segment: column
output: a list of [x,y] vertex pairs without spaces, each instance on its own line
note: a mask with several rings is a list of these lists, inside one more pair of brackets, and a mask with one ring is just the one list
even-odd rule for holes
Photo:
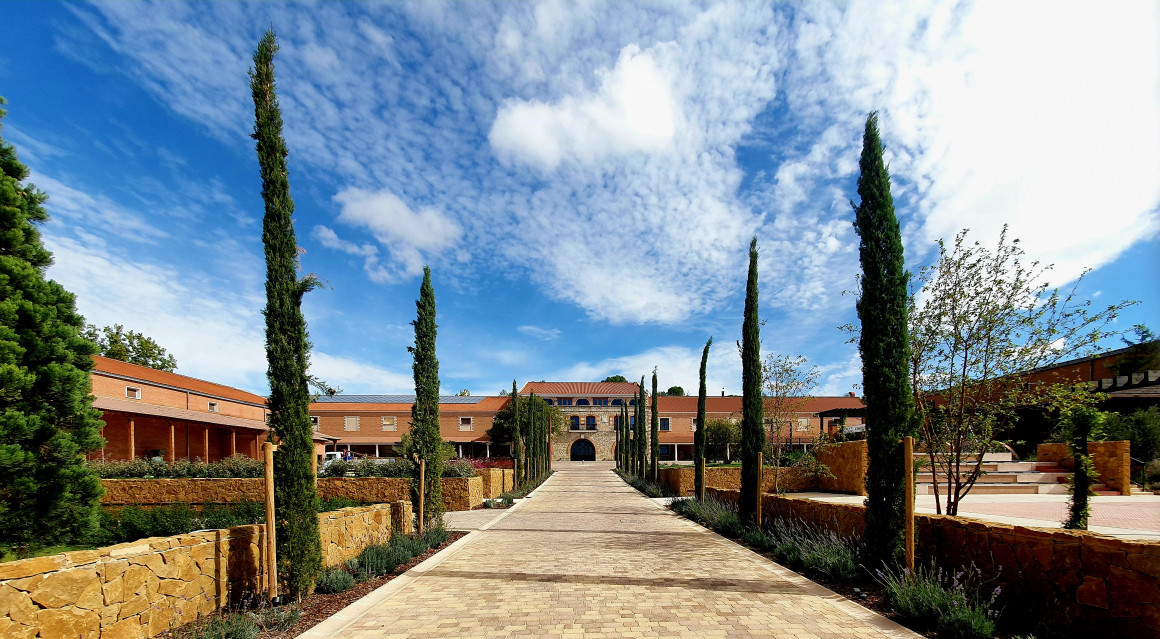
[[204,452],[203,461],[208,462],[210,461],[209,454],[209,427],[204,425],[203,430],[203,454]]
[[237,454],[236,432],[233,428],[230,431],[230,455],[232,456]]
[[168,451],[169,463],[172,464],[175,462],[175,428],[173,423],[169,420],[168,424],[169,430],[169,442]]
[[128,459],[135,459],[135,423],[134,418],[130,417],[129,419],[128,438]]

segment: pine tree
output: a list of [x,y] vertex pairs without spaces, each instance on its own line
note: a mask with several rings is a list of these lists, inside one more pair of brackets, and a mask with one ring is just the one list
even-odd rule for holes
[[758,303],[758,261],[757,238],[753,237],[749,252],[749,264],[743,322],[741,351],[743,381],[741,461],[742,465],[739,502],[739,512],[743,525],[755,524],[763,470],[758,466],[758,455],[763,451],[765,439],[761,385],[760,334]]
[[702,493],[704,479],[701,461],[705,455],[705,432],[707,388],[706,383],[707,360],[712,342],[711,336],[704,347],[699,374],[699,387],[696,422],[696,430],[694,434],[694,480],[695,485],[694,494],[699,497]]
[[650,441],[650,470],[649,475],[651,481],[656,482],[659,480],[659,415],[657,407],[657,372],[655,367],[652,376],[652,383]]
[[910,351],[907,332],[908,283],[899,224],[894,213],[888,169],[883,160],[876,113],[870,113],[866,121],[857,187],[861,203],[855,206],[855,227],[861,239],[859,250],[862,269],[861,294],[857,302],[857,313],[862,325],[859,346],[863,364],[863,381],[869,463],[867,475],[866,543],[879,560],[892,561],[902,556],[904,537],[905,496],[903,446],[899,439],[916,431],[908,368]]
[[522,475],[523,467],[523,440],[520,425],[519,400],[519,396],[516,385],[516,381],[513,378],[512,394],[511,392],[513,415],[513,422],[515,425],[512,429],[512,445],[511,443],[513,462],[513,479],[516,486],[521,486],[523,482]]
[[449,445],[442,440],[439,424],[439,366],[436,354],[436,305],[429,267],[425,267],[417,307],[417,319],[412,322],[415,332],[415,345],[407,348],[413,355],[413,374],[415,385],[415,401],[413,405],[410,432],[401,438],[401,448],[405,457],[415,454],[425,461],[425,486],[419,488],[416,475],[415,482],[416,502],[419,490],[424,490],[424,511],[425,525],[441,518],[443,507],[441,481],[444,462],[450,455]]
[[299,253],[292,220],[294,204],[290,194],[286,161],[288,153],[282,135],[282,121],[276,93],[273,59],[278,49],[274,32],[266,31],[254,55],[254,66],[249,75],[255,108],[254,138],[260,167],[264,203],[263,238],[267,270],[265,319],[269,387],[269,424],[280,445],[274,457],[276,531],[278,571],[288,596],[295,598],[306,592],[320,567],[321,555],[316,505],[317,494],[311,460],[314,454],[313,431],[308,412],[309,392],[307,377],[309,342],[301,306],[302,296],[318,284],[312,276],[298,278]]
[[[45,278],[45,270],[52,262],[52,254],[43,247],[37,226],[50,219],[41,205],[48,197],[31,184],[21,184],[28,176],[28,168],[19,162],[14,148],[0,138],[0,546],[15,547],[18,552],[30,547],[78,541],[92,530],[97,514],[96,504],[102,492],[98,478],[84,466],[83,455],[102,446],[100,413],[92,408],[90,377],[96,347],[81,335],[85,320],[76,312],[74,296],[56,282]],[[0,108],[0,119],[7,112]]]

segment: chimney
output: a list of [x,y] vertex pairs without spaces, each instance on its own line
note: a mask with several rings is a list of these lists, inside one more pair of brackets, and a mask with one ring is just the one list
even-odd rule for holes
[[856,396],[855,392],[851,391],[848,394],[849,397],[856,397]]
[[725,389],[722,389],[721,393],[721,397],[725,397]]

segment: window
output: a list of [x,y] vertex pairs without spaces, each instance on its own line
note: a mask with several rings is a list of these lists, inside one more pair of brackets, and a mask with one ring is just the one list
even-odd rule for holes
[[127,398],[134,399],[138,400],[141,399],[141,388],[125,386],[125,394]]
[[382,416],[381,419],[381,431],[393,431],[397,430],[397,417],[391,416]]
[[695,432],[697,429],[697,421],[695,417],[691,417],[693,418],[690,418],[690,427],[691,431]]
[[613,415],[612,422],[614,429],[619,429],[621,424],[621,421],[620,416],[614,416]]
[[628,403],[631,406],[635,406],[636,404],[636,400],[634,399],[630,399]]
[[344,416],[344,431],[360,431],[360,420],[359,416]]
[[579,416],[570,416],[569,418],[570,426],[570,430],[580,430]]
[[635,420],[635,416],[630,416],[629,419],[630,428],[635,428],[636,424]]
[[611,400],[611,405],[615,406],[619,406],[623,404],[622,400],[618,398],[619,399],[615,399]]
[[574,401],[570,398],[557,398],[557,405],[562,406],[572,406]]
[[585,398],[580,398],[582,399],[577,399],[575,403],[576,406],[589,406],[590,404],[589,400]]
[[670,418],[666,417],[659,418],[659,431],[670,431]]
[[807,431],[809,422],[808,418],[797,418],[797,431],[802,432]]
[[548,404],[546,405],[552,405],[554,404],[554,400],[549,398],[543,400]]
[[315,432],[320,430],[319,416],[310,416],[310,420],[312,427]]
[[214,413],[218,412],[219,407],[218,402],[214,402],[210,401],[212,402],[208,402],[208,411]]
[[596,421],[596,416],[587,416],[585,419],[585,424],[586,430],[597,430]]
[[609,402],[608,398],[593,398],[592,402],[594,406],[608,406]]
[[658,445],[658,456],[668,456],[670,453],[670,447],[667,445]]
[[460,417],[459,422],[458,431],[473,431],[473,417]]

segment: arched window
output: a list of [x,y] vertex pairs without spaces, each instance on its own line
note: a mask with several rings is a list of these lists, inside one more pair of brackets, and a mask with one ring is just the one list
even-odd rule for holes
[[590,405],[590,401],[585,398],[581,398],[576,400],[575,405],[578,406],[588,406]]
[[622,400],[618,398],[616,399],[611,400],[611,405],[615,406],[619,406],[623,404]]
[[553,400],[551,399],[547,399],[547,397],[544,401],[548,404],[546,405],[553,405]]
[[635,406],[636,402],[636,400],[634,399],[630,399],[629,402],[629,406]]

